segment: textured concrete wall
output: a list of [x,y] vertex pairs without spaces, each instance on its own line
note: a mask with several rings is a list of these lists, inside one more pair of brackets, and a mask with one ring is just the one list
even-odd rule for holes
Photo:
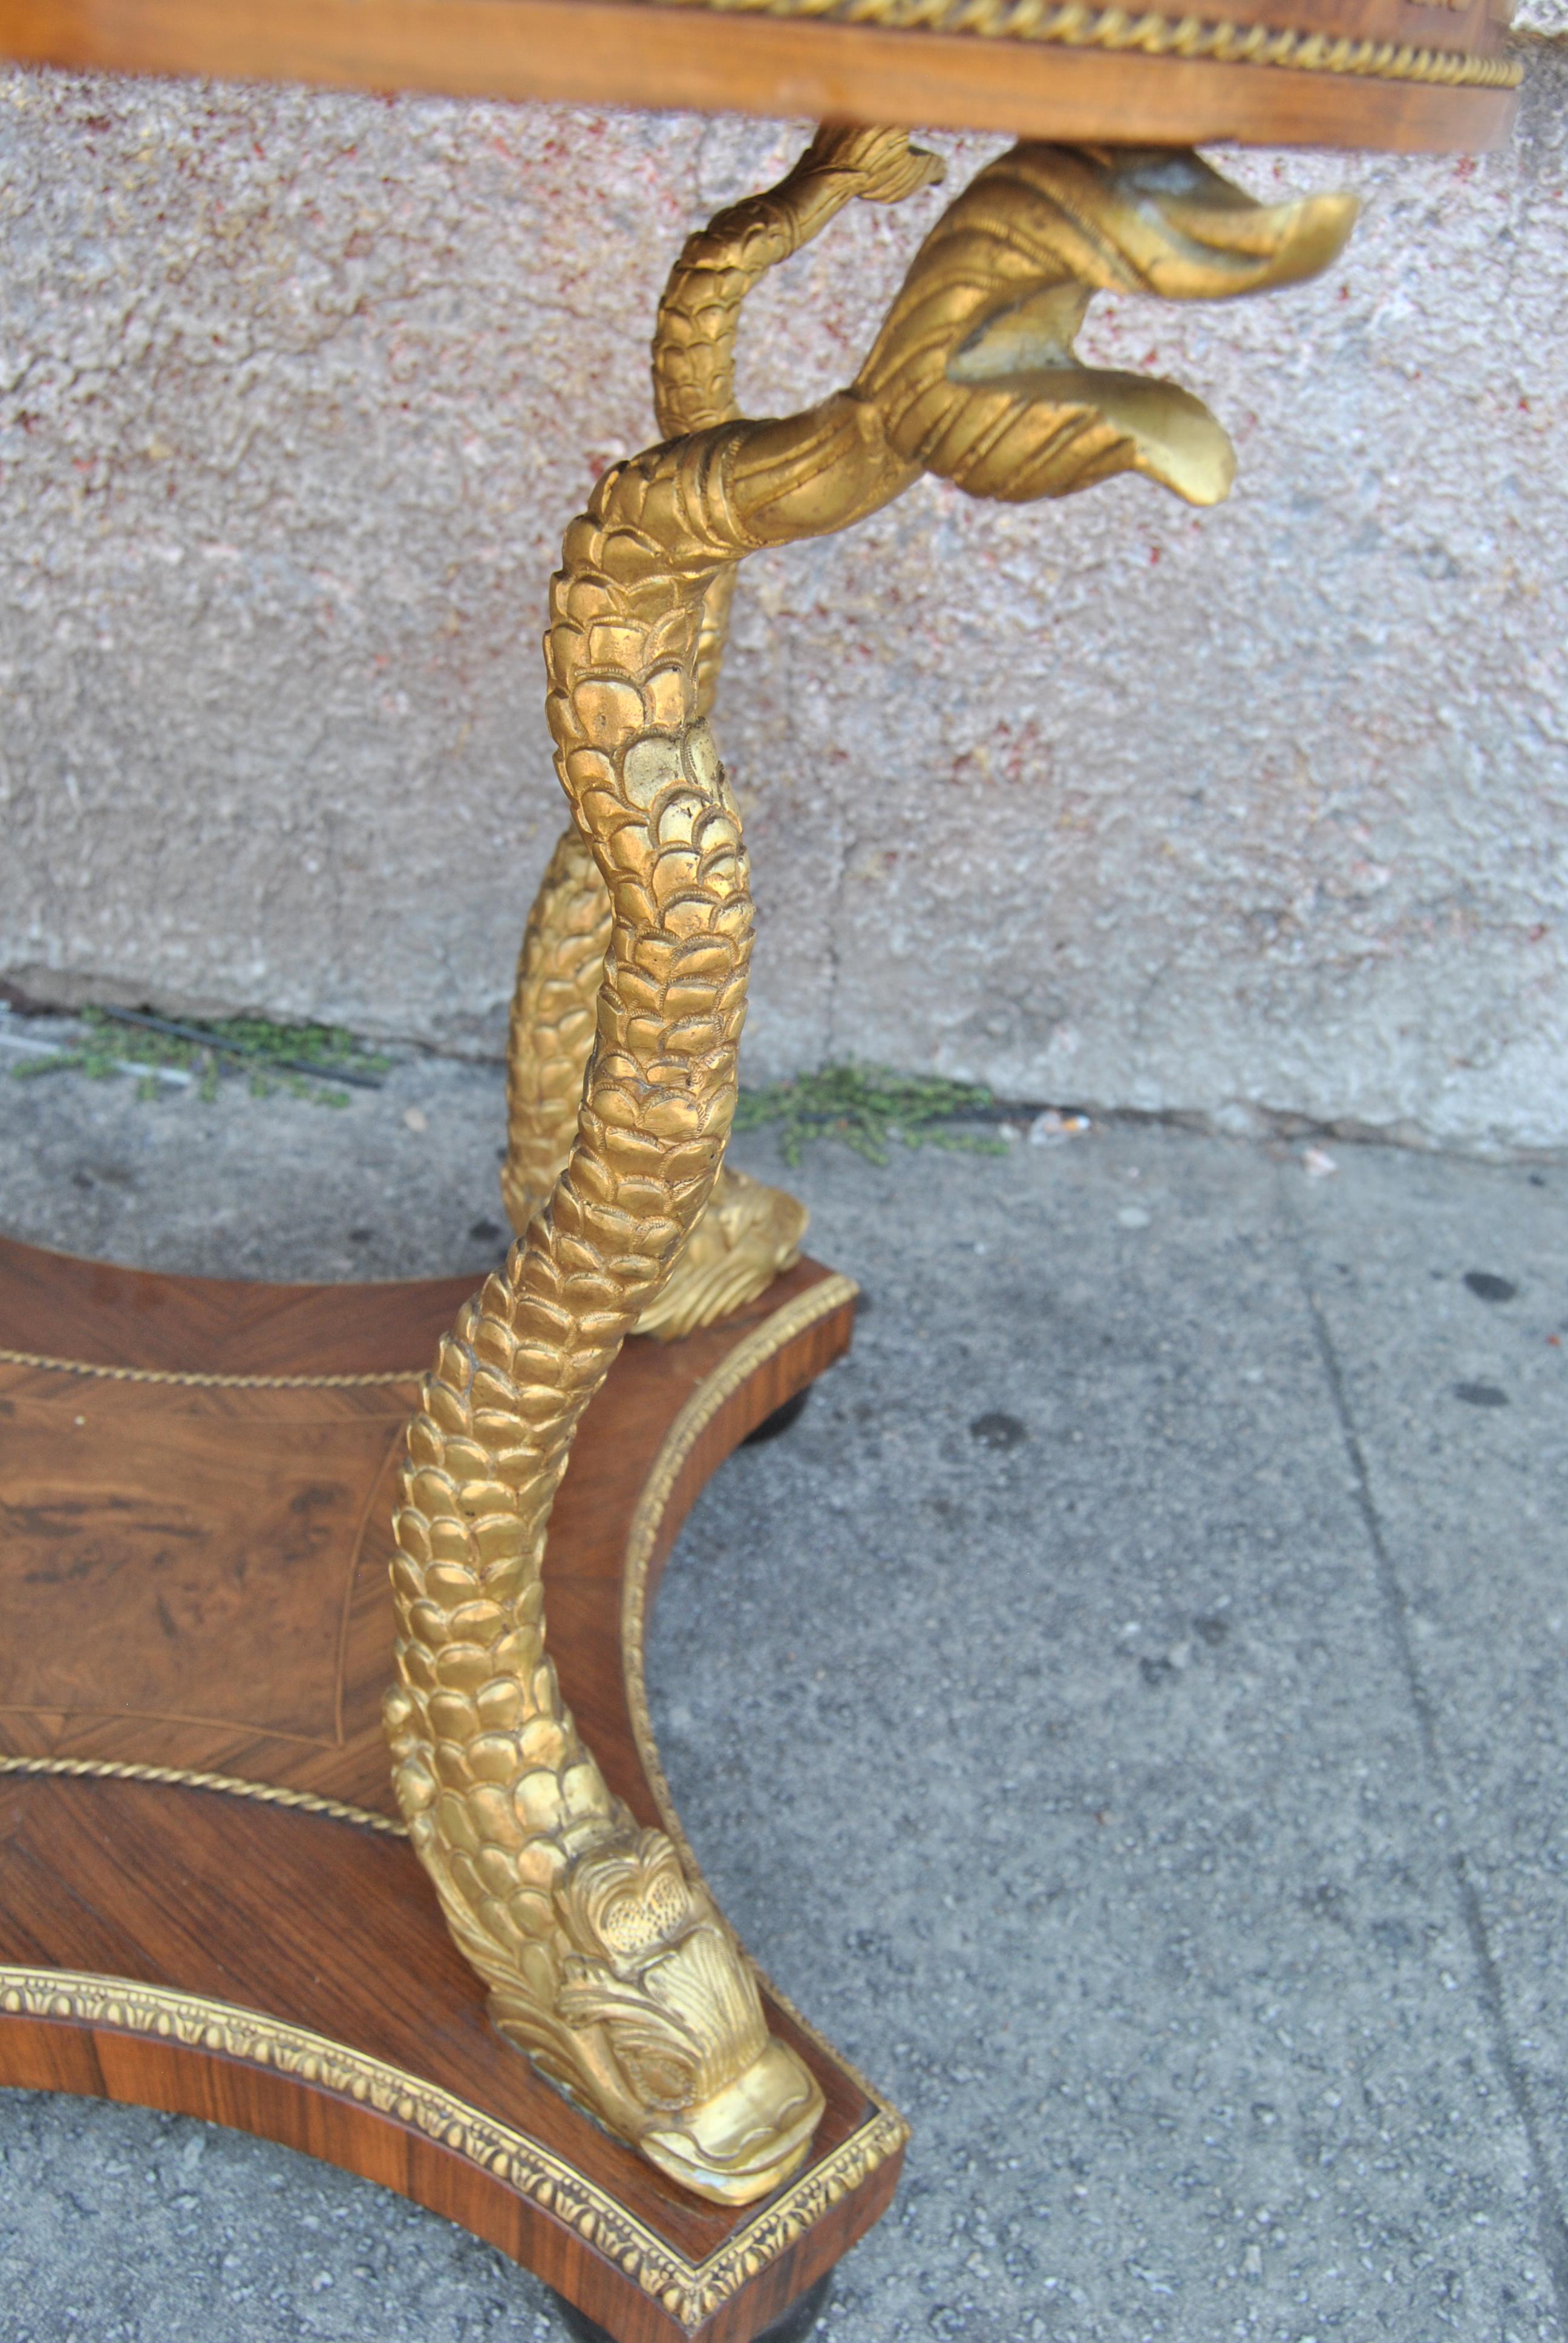
[[[1002,511],[929,483],[849,538],[754,560],[745,574],[719,724],[749,812],[763,927],[747,1062],[753,1076],[850,1053],[983,1076],[1012,1095],[1203,1112],[1234,1127],[1257,1105],[1462,1142],[1568,1142],[1568,57],[1542,38],[1515,147],[1486,161],[1243,156],[1231,167],[1257,191],[1353,181],[1368,214],[1332,280],[1235,309],[1101,304],[1085,347],[1198,387],[1235,435],[1242,467],[1231,504],[1202,517],[1131,480],[1057,507]],[[645,351],[658,286],[686,227],[784,164],[799,128],[25,75],[0,79],[0,966],[33,993],[318,1014],[460,1049],[497,1047],[519,923],[561,815],[540,712],[542,591],[562,530],[606,460],[651,437]],[[756,295],[741,383],[751,411],[790,409],[848,377],[937,196],[896,214],[859,207]],[[940,140],[961,175],[992,144]]]

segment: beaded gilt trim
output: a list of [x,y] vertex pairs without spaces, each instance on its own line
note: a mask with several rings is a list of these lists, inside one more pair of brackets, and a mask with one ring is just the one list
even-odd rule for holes
[[614,2261],[633,2282],[689,2329],[700,2325],[900,2146],[903,2128],[880,2110],[736,2231],[706,2260],[694,2264],[568,2161],[520,2131],[425,2080],[308,2029],[238,2006],[167,1987],[70,1970],[0,1966],[0,2014],[117,2030],[255,2064],[370,2107],[475,2164],[561,2221]]

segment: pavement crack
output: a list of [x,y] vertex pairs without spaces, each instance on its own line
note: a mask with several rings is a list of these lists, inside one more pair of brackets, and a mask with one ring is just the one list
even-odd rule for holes
[[841,977],[841,919],[850,875],[859,845],[859,832],[852,820],[849,822],[831,890],[827,941],[829,977],[827,997],[827,1063],[833,1063],[838,1021]]
[[1429,1772],[1442,1801],[1449,1864],[1476,1972],[1479,1996],[1492,2037],[1493,2050],[1524,2135],[1538,2197],[1541,2249],[1550,2275],[1560,2324],[1568,2334],[1568,2220],[1545,2147],[1544,2133],[1529,2080],[1513,2042],[1500,1970],[1491,1944],[1481,1899],[1452,1819],[1456,1807],[1438,1733],[1436,1708],[1416,1660],[1404,1591],[1385,1535],[1340,1360],[1311,1274],[1304,1230],[1287,1196],[1285,1202],[1302,1290],[1353,1478],[1356,1503],[1375,1563],[1381,1594]]

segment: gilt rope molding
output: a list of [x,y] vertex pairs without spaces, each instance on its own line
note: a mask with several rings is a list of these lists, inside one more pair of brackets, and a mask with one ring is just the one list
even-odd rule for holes
[[390,1836],[407,1837],[407,1826],[385,1815],[317,1794],[213,1772],[162,1765],[136,1761],[65,1758],[0,1755],[0,1775],[119,1781],[157,1787],[186,1788],[234,1796],[347,1823]]
[[[1129,53],[1457,87],[1511,88],[1520,85],[1523,69],[1515,62],[1459,49],[1327,35],[1322,32],[1198,15],[1081,5],[1082,0],[646,0],[646,5],[731,15],[762,15],[1119,53]],[[1430,0],[1430,5],[1451,5],[1453,0]]]
[[397,1523],[397,1677],[386,1704],[398,1800],[456,1943],[485,1982],[499,2034],[669,2177],[719,2204],[749,2203],[787,2181],[807,2157],[824,2101],[799,2055],[768,2030],[753,1973],[700,1879],[668,1831],[644,1829],[609,1789],[562,1698],[545,1638],[542,1568],[549,1513],[581,1415],[628,1334],[658,1306],[714,1194],[733,1108],[753,920],[739,813],[705,717],[729,579],[746,554],[850,527],[930,473],[979,498],[1018,503],[1069,494],[1133,470],[1201,506],[1221,500],[1235,472],[1230,439],[1199,400],[1172,384],[1085,367],[1072,346],[1095,290],[1225,298],[1310,278],[1342,249],[1357,206],[1343,195],[1262,207],[1187,152],[1020,145],[982,171],[928,235],[854,384],[793,417],[754,423],[734,414],[727,354],[737,306],[758,272],[856,194],[895,202],[939,174],[900,131],[824,131],[781,187],[714,223],[709,301],[686,300],[702,237],[687,246],[661,314],[658,403],[678,435],[607,472],[567,536],[547,634],[548,712],[578,842],[557,850],[533,937],[574,936],[554,1006],[594,1009],[540,1035],[552,1079],[528,1076],[528,982],[513,1041],[527,1111],[558,1129],[562,1069],[583,1084],[565,1161],[545,1196],[533,1174],[553,1155],[542,1123],[508,1192],[523,1233],[445,1339],[410,1429]]
[[1508,0],[1211,0],[1190,9],[1172,0],[1122,6],[1111,0],[0,0],[0,49],[15,57],[71,66],[215,75],[615,106],[689,108],[1000,133],[1045,140],[1180,147],[1215,141],[1472,153],[1496,146],[1506,133],[1522,73],[1507,48]]
[[425,1370],[421,1367],[372,1373],[274,1374],[156,1369],[110,1364],[0,1347],[0,1364],[119,1383],[197,1389],[265,1391],[355,1389],[420,1384]]

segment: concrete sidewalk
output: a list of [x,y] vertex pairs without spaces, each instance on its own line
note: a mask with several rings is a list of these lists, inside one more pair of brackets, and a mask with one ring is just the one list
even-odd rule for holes
[[[856,1345],[788,1437],[734,1459],[702,1499],[670,1567],[650,1659],[662,1751],[689,1831],[730,1917],[778,1983],[910,2115],[916,2136],[895,2210],[847,2261],[822,2334],[839,2343],[1364,2342],[1568,2343],[1568,1730],[1563,1693],[1568,1649],[1568,1171],[1333,1147],[1334,1172],[1312,1177],[1299,1152],[1120,1126],[1003,1158],[901,1152],[884,1172],[823,1147],[790,1180],[813,1207],[812,1248],[867,1290]],[[440,2220],[307,2158],[179,2119],[43,2097],[0,2093],[0,2336],[8,2343],[443,2343],[558,2333],[539,2286]],[[490,1071],[427,1061],[337,1114],[226,1086],[215,1104],[62,1074],[0,1087],[0,1222],[29,1239],[176,1270],[333,1277],[486,1268],[500,1248],[498,1081]],[[738,1160],[779,1177],[765,1140]]]

